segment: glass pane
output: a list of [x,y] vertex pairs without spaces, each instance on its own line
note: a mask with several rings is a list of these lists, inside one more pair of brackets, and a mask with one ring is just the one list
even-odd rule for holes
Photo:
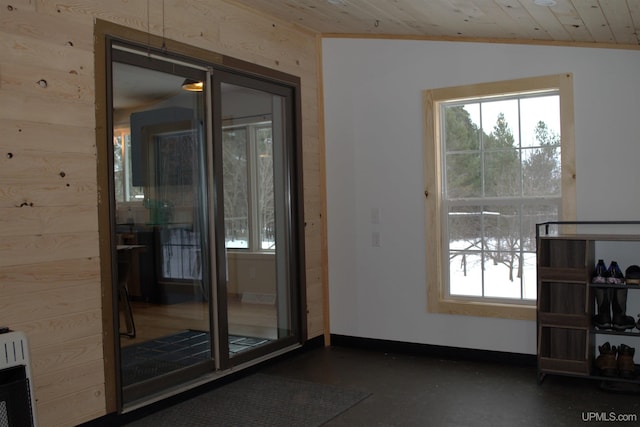
[[449,241],[449,266],[450,294],[455,295],[482,296],[482,260],[481,256],[482,246],[482,218],[480,206],[462,206],[450,208],[448,219]]
[[520,217],[518,208],[513,206],[493,205],[484,206],[483,217],[484,232],[485,290],[485,296],[507,298],[520,298],[521,291],[520,278],[521,261],[520,257],[521,231]]
[[450,295],[478,296],[482,296],[482,258],[480,253],[471,251],[449,251],[449,269]]
[[488,102],[481,103],[482,130],[485,136],[484,143],[484,149],[504,148],[519,147],[519,112],[517,99],[511,99]]
[[[287,250],[290,246],[285,243],[289,239],[288,222],[288,205],[285,155],[284,102],[282,97],[258,90],[222,82],[222,116],[236,127],[246,129],[247,163],[234,161],[225,164],[225,180],[247,173],[248,208],[246,213],[248,229],[248,251],[229,251],[227,255],[227,298],[229,353],[230,358],[242,355],[283,338],[291,337],[295,333],[292,317],[291,285],[287,268],[289,257]],[[232,224],[228,219],[238,211],[226,205],[236,202],[228,198],[225,190],[224,207],[226,229]],[[231,184],[224,182],[225,189]],[[224,235],[230,235],[228,228]]]
[[456,206],[449,209],[448,222],[449,248],[457,250],[482,250],[482,208],[479,206]]
[[[444,161],[444,198],[451,203],[443,205],[448,215],[450,294],[473,295],[502,298],[536,299],[535,259],[536,255],[535,223],[558,220],[561,191],[561,161],[559,97],[555,91],[538,96],[524,95],[475,101],[463,105],[451,103],[442,106],[442,114]],[[485,205],[455,206],[476,199],[484,199]],[[474,277],[470,283],[461,289],[469,276]],[[534,199],[541,196],[547,199]]]
[[556,204],[549,204],[527,205],[523,206],[522,213],[522,228],[523,232],[522,239],[523,239],[522,244],[525,251],[536,252],[536,224],[552,221],[558,221],[559,207],[561,201],[559,198]]
[[472,151],[480,149],[480,133],[479,129],[480,119],[480,103],[458,106],[444,106],[445,125],[445,148],[446,152],[461,151]]
[[484,174],[485,196],[490,197],[502,197],[517,196],[521,194],[520,175],[520,161],[518,156],[518,152],[516,149],[510,150],[489,151],[484,154]]
[[212,366],[209,305],[210,292],[206,195],[205,187],[204,98],[201,92],[188,92],[181,89],[185,76],[174,75],[120,62],[113,62],[113,115],[118,127],[114,130],[114,186],[117,194],[115,207],[116,223],[114,238],[117,243],[117,302],[120,324],[121,381],[124,401],[128,402],[199,375],[204,367]]
[[468,154],[450,154],[446,155],[446,198],[453,199],[469,197],[477,197],[481,195],[482,188],[481,163],[481,157],[479,153],[472,153]]
[[522,150],[523,183],[523,191],[525,196],[561,196],[561,155],[560,147],[552,146],[543,146],[536,148],[531,148]]
[[249,248],[249,211],[248,164],[247,160],[248,144],[248,135],[246,127],[226,127],[223,131],[223,178],[225,209],[225,240],[227,248]]
[[495,252],[495,262],[503,262],[502,255],[505,251],[519,251],[521,243],[521,231],[520,216],[518,207],[513,206],[493,205],[488,205],[483,208],[484,242],[486,250],[490,252],[489,256],[492,257],[491,253]]
[[558,95],[549,95],[522,99],[520,104],[521,112],[520,122],[522,129],[522,147],[528,147],[538,146],[547,144],[556,145],[560,145],[560,108]]
[[521,258],[518,252],[511,251],[497,252],[493,251],[485,254],[485,268],[484,272],[485,276],[485,297],[507,298],[520,299],[521,295]]

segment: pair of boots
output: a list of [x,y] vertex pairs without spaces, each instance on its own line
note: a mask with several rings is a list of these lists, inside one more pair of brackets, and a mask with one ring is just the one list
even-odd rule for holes
[[633,378],[635,375],[635,365],[633,360],[635,349],[624,344],[622,344],[617,348],[607,342],[599,347],[600,353],[596,360],[596,366],[599,370],[601,375],[611,377]]
[[636,323],[633,317],[627,315],[626,311],[627,295],[628,289],[598,288],[592,288],[596,299],[597,313],[593,319],[594,325],[600,329],[614,329],[619,331],[623,331],[627,329],[632,329]]

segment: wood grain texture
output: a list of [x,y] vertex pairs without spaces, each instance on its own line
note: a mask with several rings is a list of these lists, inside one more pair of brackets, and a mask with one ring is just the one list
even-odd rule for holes
[[3,111],[3,115],[4,119],[23,120],[28,119],[34,121],[55,124],[59,124],[72,126],[81,124],[93,126],[95,122],[95,116],[92,104],[84,102],[70,101],[59,99],[39,96],[32,94],[22,94],[19,90],[5,89],[0,88],[0,111]]
[[35,321],[28,320],[22,323],[18,322],[12,323],[13,327],[28,334],[31,346],[40,347],[44,347],[52,345],[59,341],[60,337],[65,337],[66,339],[73,340],[88,336],[94,336],[102,332],[101,317],[101,307],[94,307],[91,309],[74,313],[70,313]]
[[40,207],[34,206],[20,209],[0,207],[0,235],[9,236],[14,236],[29,235],[30,233],[43,234],[51,234],[81,232],[87,232],[94,231],[97,226],[96,206]]
[[316,32],[324,37],[395,38],[430,40],[481,41],[498,43],[513,42],[524,44],[605,45],[638,50],[639,39],[638,32],[640,5],[637,0],[557,0],[553,7],[540,6],[529,0],[477,0],[471,1],[449,0],[350,0],[333,4],[327,1],[320,2],[312,0],[233,0],[235,2],[298,25],[306,30]]
[[95,182],[96,178],[95,155],[91,154],[60,152],[46,152],[11,150],[11,156],[4,155],[0,162],[0,167],[4,171],[0,177],[0,184],[36,184],[44,180],[56,182],[65,186],[72,183]]
[[308,241],[306,258],[309,316],[308,323],[312,335],[325,333],[322,303],[317,296],[323,284],[322,249],[321,166],[318,132],[318,61],[315,35],[292,23],[221,0],[174,0],[165,2],[165,16],[155,0],[147,12],[147,2],[87,0],[62,1],[46,0],[0,0],[0,134],[0,258],[0,322],[27,333],[31,346],[37,407],[41,426],[72,426],[104,415],[114,402],[104,390],[114,382],[116,372],[104,371],[103,365],[112,366],[110,344],[102,341],[109,324],[102,317],[102,309],[110,310],[111,300],[101,293],[100,225],[97,211],[100,197],[97,176],[97,136],[106,123],[96,123],[96,93],[105,89],[100,81],[96,87],[95,73],[94,26],[96,18],[157,36],[165,36],[169,47],[172,40],[300,77],[303,139],[305,220],[311,224],[304,233]]
[[0,142],[0,151],[5,157],[14,150],[35,150],[41,153],[52,152],[64,152],[88,154],[95,154],[95,130],[90,124],[66,125],[45,123],[28,120],[12,120],[0,118],[0,133],[4,136]]
[[64,182],[63,180],[55,179],[51,181],[42,180],[39,182],[31,184],[27,183],[2,184],[0,187],[0,207],[5,208],[16,208],[41,207],[48,206],[52,207],[59,206],[95,206],[97,197],[97,184],[94,182]]
[[79,259],[90,257],[98,257],[98,237],[97,232],[93,232],[15,236],[5,236],[0,242],[0,267],[25,264],[34,264],[60,260]]
[[[56,427],[61,426],[76,426],[88,420],[94,419],[99,417],[105,413],[104,398],[104,384],[95,384],[87,388],[83,388],[73,392],[58,396],[56,399],[37,402],[38,416],[39,425]],[[98,379],[99,375],[98,373],[94,381]]]
[[0,267],[0,291],[2,295],[25,294],[32,292],[40,292],[55,288],[60,288],[76,286],[89,286],[99,280],[100,276],[98,257],[92,258],[68,259],[50,262],[4,266]]
[[[99,334],[66,341],[60,340],[53,344],[40,347],[31,346],[32,358],[32,370],[35,376],[34,383],[38,384],[38,377],[42,374],[66,370],[82,364],[97,360],[102,360],[102,339]],[[99,378],[102,373],[97,373],[96,377]],[[67,393],[73,392],[67,389]]]
[[38,378],[38,382],[35,385],[36,394],[43,400],[55,400],[60,396],[64,395],[70,389],[84,389],[89,388],[95,384],[97,375],[103,370],[103,363],[101,359],[96,359],[85,363],[75,364],[71,368],[55,371],[42,373]]
[[70,102],[77,102],[89,105],[93,104],[94,98],[94,81],[92,76],[82,75],[64,70],[35,68],[27,65],[20,65],[13,63],[0,63],[3,71],[0,75],[0,87],[15,92],[19,92],[24,95],[31,95],[44,98],[51,98],[56,101],[64,100]]
[[[52,320],[65,317],[74,313],[83,313],[101,308],[101,301],[100,294],[96,289],[85,285],[53,289],[37,293],[30,293],[26,295],[19,295],[2,297],[1,307],[3,324],[16,324],[28,322],[35,317],[44,320]],[[37,340],[30,345],[36,347],[41,343]],[[64,338],[65,329],[59,329],[62,338]]]

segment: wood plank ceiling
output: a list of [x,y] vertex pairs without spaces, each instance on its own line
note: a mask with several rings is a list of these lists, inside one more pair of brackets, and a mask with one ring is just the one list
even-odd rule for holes
[[[232,2],[297,25],[325,36],[387,37],[521,42],[526,43],[573,44],[600,44],[623,48],[639,49],[640,43],[640,0],[232,0]],[[552,3],[548,7],[537,3]]]

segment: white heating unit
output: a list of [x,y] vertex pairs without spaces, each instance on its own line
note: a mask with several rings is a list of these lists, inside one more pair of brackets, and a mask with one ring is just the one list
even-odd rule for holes
[[35,402],[33,394],[33,384],[31,375],[29,349],[27,338],[24,333],[11,331],[4,327],[0,332],[0,427],[16,427],[37,426]]

